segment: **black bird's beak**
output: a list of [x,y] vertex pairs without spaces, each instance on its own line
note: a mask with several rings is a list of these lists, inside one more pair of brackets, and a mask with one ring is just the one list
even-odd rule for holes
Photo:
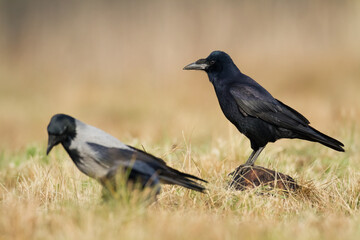
[[206,69],[210,66],[209,65],[206,59],[199,59],[199,60],[184,67],[183,70],[208,70]]
[[48,155],[54,146],[58,144],[57,136],[51,135],[49,135],[48,140],[48,144],[46,154]]

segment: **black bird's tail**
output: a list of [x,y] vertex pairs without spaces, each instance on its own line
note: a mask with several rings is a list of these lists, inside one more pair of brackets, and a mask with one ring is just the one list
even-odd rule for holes
[[208,182],[204,180],[195,176],[185,173],[183,173],[177,170],[167,167],[169,168],[165,171],[161,171],[159,174],[160,181],[167,184],[173,184],[177,185],[203,193],[206,189],[204,186],[190,179],[195,179],[206,183]]
[[344,144],[337,140],[333,138],[322,133],[314,128],[310,126],[308,126],[308,131],[306,131],[305,138],[307,140],[318,142],[324,145],[337,151],[344,152],[345,150],[343,149],[344,145]]

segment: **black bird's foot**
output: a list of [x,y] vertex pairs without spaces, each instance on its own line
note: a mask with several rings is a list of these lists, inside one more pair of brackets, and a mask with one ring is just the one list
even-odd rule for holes
[[251,170],[249,169],[255,165],[253,165],[242,164],[238,166],[235,170],[228,174],[228,176],[232,176],[241,175],[245,174],[248,170]]

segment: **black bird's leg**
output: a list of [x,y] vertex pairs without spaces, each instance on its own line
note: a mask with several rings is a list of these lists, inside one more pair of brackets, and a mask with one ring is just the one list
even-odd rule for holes
[[256,160],[264,148],[265,147],[260,147],[259,149],[255,151],[255,150],[253,151],[247,161],[246,161],[245,165],[249,166],[253,166]]
[[251,154],[247,160],[245,164],[246,165],[250,165],[247,163],[251,162],[251,160],[254,156],[256,152],[254,149]]
[[246,163],[239,166],[231,173],[228,175],[233,175],[231,176],[236,177],[236,175],[243,175],[245,170],[246,172],[248,168],[249,167],[253,166],[256,160],[264,148],[265,147],[261,147],[258,149],[253,151],[246,162]]
[[242,171],[247,171],[248,167],[250,167],[254,165],[254,163],[263,149],[264,149],[264,147],[260,147],[259,149],[253,151],[247,160],[246,163],[239,166],[231,173],[228,175],[233,175],[231,176],[236,177],[236,175],[240,174],[241,175],[245,173]]

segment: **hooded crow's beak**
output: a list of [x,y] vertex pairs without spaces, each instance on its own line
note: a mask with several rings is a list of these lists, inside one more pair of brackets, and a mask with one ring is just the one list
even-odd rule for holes
[[53,135],[49,135],[48,140],[48,144],[46,154],[48,155],[54,146],[58,144],[58,140],[57,139],[58,137]]
[[199,60],[184,67],[183,70],[206,70],[209,66],[209,65],[206,59],[199,59]]

